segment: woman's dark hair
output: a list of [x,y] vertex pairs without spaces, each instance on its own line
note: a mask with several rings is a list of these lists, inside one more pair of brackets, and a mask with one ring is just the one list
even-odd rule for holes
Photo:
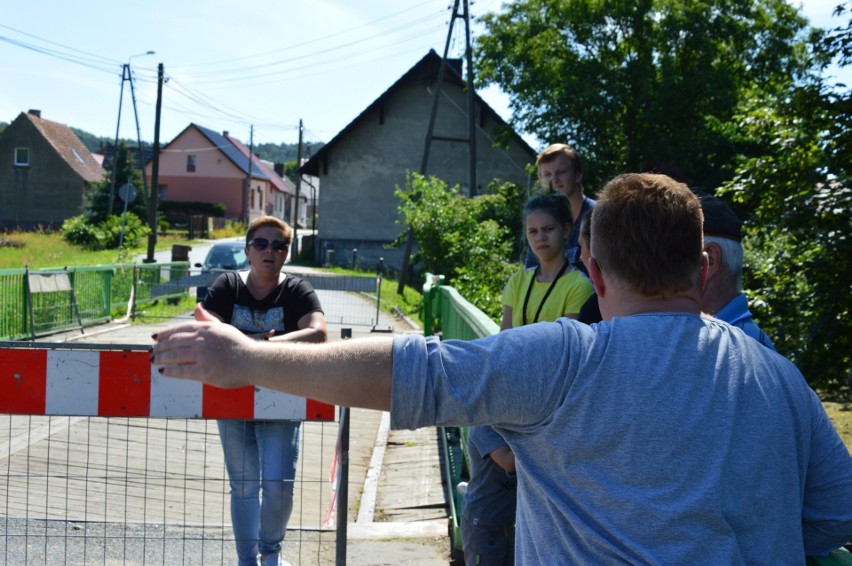
[[534,197],[527,202],[523,209],[524,224],[528,215],[534,211],[542,211],[548,213],[558,222],[569,226],[569,232],[574,229],[571,214],[569,201],[562,193],[550,193],[549,194],[541,195]]
[[583,214],[580,219],[580,235],[584,238],[586,242],[589,247],[591,246],[591,219],[593,208],[589,208]]

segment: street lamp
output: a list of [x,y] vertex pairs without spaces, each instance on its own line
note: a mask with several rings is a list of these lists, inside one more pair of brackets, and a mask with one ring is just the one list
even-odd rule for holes
[[[156,53],[150,49],[149,51],[130,56],[126,64],[122,64],[122,76],[120,88],[120,96],[117,121],[114,149],[112,183],[111,189],[108,200],[108,207],[107,214],[111,215],[113,211],[113,207],[117,176],[118,150],[118,145],[122,105],[123,99],[123,88],[125,80],[131,80],[130,71],[130,62],[133,58],[150,55]],[[131,91],[132,89],[132,81],[131,83]],[[135,102],[134,104],[134,112],[135,110]]]

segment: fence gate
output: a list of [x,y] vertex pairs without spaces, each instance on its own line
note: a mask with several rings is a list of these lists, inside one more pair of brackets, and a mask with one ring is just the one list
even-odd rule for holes
[[[31,339],[36,339],[35,319],[34,315],[35,307],[34,294],[46,294],[45,302],[40,302],[40,309],[56,309],[63,306],[69,309],[77,324],[76,328],[83,332],[83,325],[71,280],[67,271],[47,272],[42,271],[34,273],[27,268],[25,277],[26,285],[27,309],[29,318]],[[56,293],[60,295],[68,293],[66,302],[58,304],[48,297],[56,297]]]
[[302,420],[301,448],[296,477],[293,511],[284,543],[285,556],[292,564],[331,564],[346,556],[335,556],[336,544],[345,543],[347,501],[338,493],[334,512],[336,486],[329,479],[330,470],[344,471],[347,458],[338,452],[341,430],[335,420],[335,407],[308,399],[254,387],[226,391],[194,382],[163,377],[151,366],[145,345],[0,342],[0,505],[0,564],[103,564],[200,565],[236,562],[229,507],[229,488],[215,418]]

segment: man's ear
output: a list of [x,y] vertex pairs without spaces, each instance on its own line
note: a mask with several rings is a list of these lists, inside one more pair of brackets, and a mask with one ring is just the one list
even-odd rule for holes
[[599,265],[597,261],[594,257],[590,257],[589,262],[589,275],[599,299],[604,296],[606,291],[602,273]]
[[703,277],[702,288],[706,281],[713,279],[722,267],[722,251],[718,244],[714,243],[710,243],[705,246],[703,256],[707,258],[701,263],[707,267]]
[[709,255],[706,251],[702,253],[701,269],[700,278],[700,290],[703,294],[704,289],[705,289],[709,272],[709,268],[710,262]]

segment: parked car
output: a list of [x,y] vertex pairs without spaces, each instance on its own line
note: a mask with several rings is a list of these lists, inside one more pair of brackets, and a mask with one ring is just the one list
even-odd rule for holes
[[[201,268],[201,274],[214,274],[215,276],[210,279],[211,284],[218,274],[229,271],[239,271],[249,269],[248,261],[245,252],[245,243],[242,241],[228,241],[224,242],[217,242],[212,245],[203,263],[196,263],[194,267]],[[207,285],[203,286],[198,286],[196,292],[197,302],[203,301],[207,294]]]

